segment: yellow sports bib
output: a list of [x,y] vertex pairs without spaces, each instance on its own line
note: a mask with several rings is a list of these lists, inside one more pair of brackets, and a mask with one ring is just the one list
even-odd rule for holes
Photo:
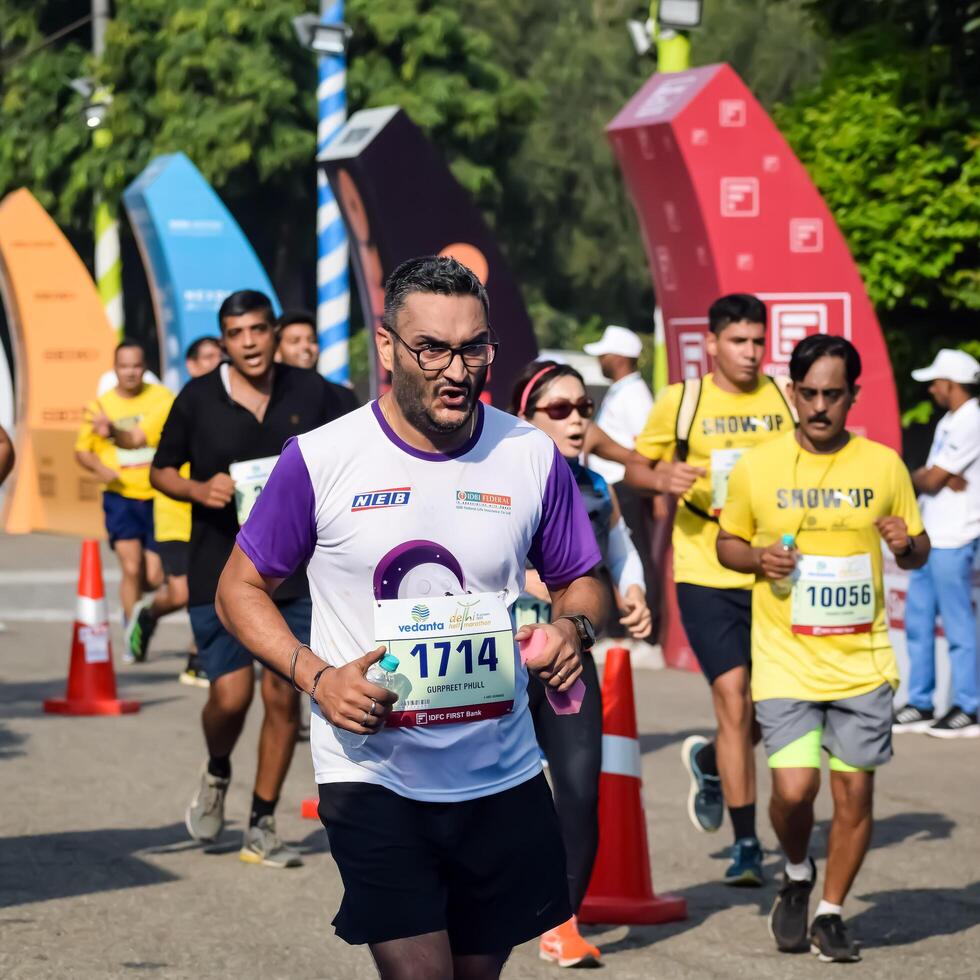
[[235,506],[239,525],[243,526],[268,479],[279,457],[270,456],[257,459],[232,463],[228,471],[235,485]]
[[513,710],[515,686],[515,646],[509,612],[502,593],[467,593],[462,595],[376,601],[374,618],[376,641],[399,659],[399,670],[394,683],[400,697],[386,724],[395,727],[466,723],[500,716]]
[[801,556],[796,572],[792,593],[792,632],[816,636],[840,635],[870,632],[875,618],[875,592],[871,558],[868,553],[844,557],[808,555]]

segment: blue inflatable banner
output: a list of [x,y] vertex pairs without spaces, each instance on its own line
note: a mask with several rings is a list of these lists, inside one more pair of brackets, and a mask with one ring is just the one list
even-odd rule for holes
[[123,200],[141,253],[152,296],[160,341],[161,375],[165,384],[175,391],[187,380],[183,354],[196,338],[218,333],[217,311],[228,294],[244,288],[259,290],[270,297],[278,315],[280,308],[274,289],[246,236],[219,197],[186,155],[178,153],[155,158],[123,193]]

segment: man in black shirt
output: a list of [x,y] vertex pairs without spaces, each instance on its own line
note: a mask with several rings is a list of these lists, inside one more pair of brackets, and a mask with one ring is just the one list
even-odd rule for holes
[[[254,689],[253,656],[223,628],[213,606],[218,580],[240,529],[286,441],[341,416],[350,406],[350,393],[313,373],[273,362],[276,344],[271,303],[262,293],[244,290],[229,295],[218,312],[222,344],[230,362],[207,375],[190,381],[176,399],[165,424],[151,470],[151,484],[166,495],[193,504],[188,576],[190,617],[197,646],[211,684],[202,719],[209,760],[184,821],[193,839],[214,841],[223,827],[225,798],[231,775],[230,755],[242,729]],[[273,812],[294,751],[299,716],[297,695],[285,678],[265,669],[260,687],[265,710],[259,743],[259,755],[250,822],[241,851],[242,861],[283,868],[302,864],[298,853],[278,839]],[[300,639],[308,642],[312,608],[304,569],[284,581],[274,596],[279,608]],[[181,477],[179,468],[189,461],[190,478]]]

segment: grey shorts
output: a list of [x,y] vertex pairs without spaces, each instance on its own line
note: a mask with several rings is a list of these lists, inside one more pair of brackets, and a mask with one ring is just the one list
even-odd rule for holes
[[[835,759],[857,769],[872,769],[888,761],[892,755],[892,729],[893,689],[887,682],[876,689],[861,695],[832,701],[819,702],[782,698],[761,700],[755,703],[755,713],[762,732],[765,751],[773,768],[787,767],[820,768],[820,747],[830,753],[832,766]],[[789,747],[789,751],[776,758],[777,754]]]

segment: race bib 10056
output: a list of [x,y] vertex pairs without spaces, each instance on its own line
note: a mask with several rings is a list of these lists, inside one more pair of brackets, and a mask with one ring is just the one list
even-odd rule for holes
[[875,593],[871,557],[868,553],[844,557],[805,555],[799,561],[792,591],[792,632],[820,636],[851,634],[871,631],[875,615]]
[[387,721],[388,726],[418,726],[471,722],[500,716],[513,710],[515,686],[515,645],[509,612],[502,593],[479,593],[417,599],[380,600],[375,605],[375,638],[400,660],[393,687],[400,696]]
[[267,481],[279,457],[271,456],[232,463],[228,470],[235,485],[235,503],[237,518],[240,526],[244,525],[252,509]]

